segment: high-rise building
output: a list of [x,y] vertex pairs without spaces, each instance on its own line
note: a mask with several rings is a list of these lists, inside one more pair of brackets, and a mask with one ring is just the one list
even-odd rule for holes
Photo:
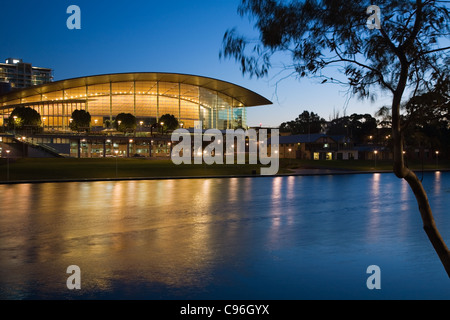
[[53,78],[52,73],[52,69],[32,66],[32,63],[24,63],[22,59],[8,58],[4,63],[0,63],[0,83],[3,83],[2,87],[5,88],[10,86],[12,89],[17,88],[25,88],[46,83],[51,82]]

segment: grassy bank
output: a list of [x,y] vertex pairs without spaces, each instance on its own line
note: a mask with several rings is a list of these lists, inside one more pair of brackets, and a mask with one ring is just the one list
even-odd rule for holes
[[[280,166],[284,169],[330,169],[343,170],[366,171],[392,170],[392,160],[378,160],[375,164],[375,160],[335,160],[331,161],[321,160],[299,160],[295,159],[289,160],[285,159],[281,159]],[[450,168],[450,161],[439,161],[437,164],[435,161],[431,161],[422,163],[421,161],[408,161],[407,165],[410,169],[417,170],[434,170],[439,169],[441,170]]]
[[[50,158],[52,159],[10,159],[9,168],[9,181],[34,180],[101,179],[108,178],[136,178],[159,177],[208,176],[221,175],[251,175],[254,171],[259,174],[259,165],[177,165],[173,164],[171,160],[152,160],[132,158],[78,159]],[[0,181],[7,181],[7,165],[6,160],[2,159],[0,166]]]
[[[169,177],[212,176],[232,176],[260,174],[260,165],[252,165],[248,164],[240,165],[174,165],[171,160],[152,160],[137,158],[74,159],[54,158],[50,159],[9,159],[9,181],[40,180],[100,179],[111,178],[136,178]],[[279,174],[285,174],[297,169],[325,169],[365,171],[392,170],[392,163],[388,161],[377,161],[377,165],[372,161],[327,161],[293,160],[280,159],[280,165]],[[0,181],[7,181],[7,159],[0,159]],[[436,163],[425,163],[424,170],[433,170],[437,168]],[[409,166],[417,171],[422,169],[422,163],[414,163]],[[438,164],[441,170],[450,167],[450,162],[443,162]]]

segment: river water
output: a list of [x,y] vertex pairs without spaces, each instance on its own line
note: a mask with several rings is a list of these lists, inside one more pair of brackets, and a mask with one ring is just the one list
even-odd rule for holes
[[[408,185],[390,173],[340,175],[134,181],[111,181],[0,185],[0,299],[298,299],[450,299],[450,281],[423,229],[416,202]],[[439,230],[446,241],[450,243],[450,172],[424,173],[423,180]],[[71,264],[80,267],[80,290],[69,290],[65,281],[72,275],[66,272]],[[376,280],[381,289],[368,289],[367,279],[373,275],[366,270],[371,264],[379,267]]]

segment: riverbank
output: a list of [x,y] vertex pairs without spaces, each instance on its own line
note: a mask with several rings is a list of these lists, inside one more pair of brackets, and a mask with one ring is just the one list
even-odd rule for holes
[[[261,164],[205,165],[174,165],[170,159],[119,158],[93,159],[62,159],[58,158],[52,159],[26,159],[9,159],[9,164],[4,158],[0,163],[0,183],[63,182],[74,181],[126,180],[173,179],[201,178],[252,177],[260,176]],[[388,161],[378,161],[376,165],[373,161],[328,161],[294,160],[281,159],[277,176],[294,175],[315,175],[383,172],[392,172],[392,163]],[[418,163],[410,164],[410,168],[416,171],[447,171],[450,167],[450,163],[444,162],[440,164],[432,163]]]

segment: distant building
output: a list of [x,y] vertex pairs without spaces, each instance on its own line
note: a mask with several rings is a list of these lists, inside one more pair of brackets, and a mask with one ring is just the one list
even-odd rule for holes
[[0,63],[0,89],[4,92],[9,89],[21,88],[25,88],[37,85],[48,83],[52,81],[52,69],[32,66],[32,63],[24,63],[22,59],[8,58],[4,63]]
[[331,136],[321,133],[315,134],[305,134],[285,136],[279,136],[279,154],[280,158],[302,159],[319,160],[358,160],[358,152],[353,147],[351,142],[344,136]]

